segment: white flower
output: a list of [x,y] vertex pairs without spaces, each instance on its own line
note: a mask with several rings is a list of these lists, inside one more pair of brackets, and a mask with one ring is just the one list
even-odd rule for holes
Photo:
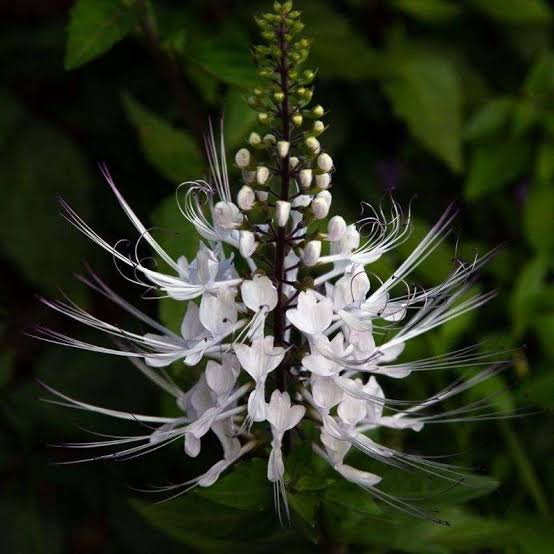
[[277,144],[277,149],[278,153],[281,158],[285,158],[288,154],[289,153],[290,143],[286,141],[278,141]]
[[302,257],[304,264],[308,267],[315,265],[318,261],[320,256],[321,250],[321,241],[316,240],[312,240],[307,243],[304,249]]
[[331,218],[328,223],[327,232],[327,241],[335,242],[341,239],[345,235],[347,225],[343,217],[336,215]]
[[329,202],[324,198],[319,197],[315,196],[317,197],[312,201],[311,205],[311,209],[316,219],[322,219],[326,218],[329,212],[330,208]]
[[249,150],[245,148],[241,148],[235,155],[235,162],[238,167],[242,169],[246,168],[250,165],[251,159],[251,155]]
[[324,189],[330,188],[329,187],[331,183],[331,177],[329,173],[323,173],[321,174],[317,174],[315,177],[315,182],[316,186],[320,188],[326,190]]
[[231,202],[220,201],[213,207],[213,214],[215,223],[224,229],[233,229],[240,225],[242,221],[242,216],[237,206]]
[[240,209],[244,211],[248,211],[252,209],[255,203],[255,194],[253,189],[247,185],[242,186],[237,195],[237,203]]
[[287,311],[287,319],[299,330],[308,335],[320,335],[328,328],[332,321],[333,317],[333,308],[332,303],[329,299],[316,295],[314,291],[309,290],[299,294],[296,308]]
[[312,170],[310,169],[302,169],[299,173],[299,179],[301,187],[305,189],[310,188],[312,181]]
[[333,161],[331,157],[328,153],[323,153],[318,156],[317,161],[318,168],[325,172],[330,172],[333,167]]
[[267,167],[263,166],[258,166],[256,170],[256,179],[257,183],[261,185],[265,185],[267,182],[270,175],[269,169]]
[[276,203],[275,213],[276,211],[276,220],[278,227],[284,227],[287,223],[290,215],[291,209],[291,203],[287,201],[278,200]]
[[277,367],[283,359],[285,354],[284,348],[274,346],[274,339],[271,335],[266,337],[253,340],[251,346],[243,344],[237,344],[234,348],[238,359],[242,367],[255,381],[255,389],[250,395],[248,401],[248,414],[253,421],[264,421],[266,418],[265,387],[266,376]]
[[[470,375],[419,401],[385,397],[386,381],[455,367],[472,368],[496,359],[470,346],[451,353],[415,360],[409,356],[408,342],[484,304],[493,294],[468,295],[468,282],[491,256],[476,256],[470,264],[458,264],[440,283],[426,289],[411,286],[412,274],[447,236],[454,213],[449,209],[391,273],[383,275],[373,263],[405,241],[410,231],[410,217],[393,201],[390,211],[365,205],[362,220],[349,225],[339,214],[326,221],[333,199],[328,190],[334,163],[315,137],[296,128],[290,141],[276,140],[284,135],[272,122],[279,114],[266,115],[271,134],[250,133],[249,142],[259,160],[245,147],[234,156],[245,183],[233,202],[223,142],[217,147],[211,126],[207,142],[208,180],[189,183],[180,210],[203,240],[190,264],[184,255],[175,260],[161,246],[123,198],[104,167],[103,173],[137,235],[136,247],[124,250],[102,238],[63,201],[66,219],[115,259],[118,269],[134,283],[175,302],[183,317],[179,333],[171,330],[115,293],[94,272],[81,281],[135,319],[137,328],[124,328],[90,313],[72,302],[43,301],[46,305],[74,321],[106,334],[116,346],[90,343],[47,329],[38,329],[38,336],[56,344],[129,358],[141,374],[173,398],[178,414],[172,417],[126,412],[87,404],[47,388],[63,405],[141,424],[139,435],[78,444],[85,449],[108,447],[114,451],[87,459],[126,459],[150,452],[179,440],[188,456],[200,455],[203,437],[210,433],[220,442],[224,456],[200,476],[160,490],[180,494],[196,486],[210,486],[238,459],[255,448],[263,456],[270,442],[268,478],[274,485],[278,513],[283,502],[287,511],[282,443],[287,430],[304,442],[342,476],[387,503],[419,517],[436,520],[433,515],[376,487],[382,477],[343,463],[351,447],[393,467],[452,480],[453,471],[442,461],[402,452],[375,441],[382,427],[417,433],[428,423],[484,419],[494,413],[485,401],[439,411],[440,404],[497,374],[502,362]],[[199,376],[188,390],[182,390],[162,368],[176,362],[192,367],[188,374]],[[319,438],[293,431],[308,411],[311,425],[319,425]],[[291,170],[288,184],[274,177],[288,155]],[[142,247],[149,247],[159,263],[146,263]],[[323,116],[324,109],[318,105],[303,117]],[[314,122],[314,135],[325,130],[322,121]],[[313,92],[305,87],[299,97],[307,101]]]
[[246,258],[250,258],[254,253],[256,249],[257,244],[254,233],[246,230],[241,230],[239,237],[239,251],[242,257]]

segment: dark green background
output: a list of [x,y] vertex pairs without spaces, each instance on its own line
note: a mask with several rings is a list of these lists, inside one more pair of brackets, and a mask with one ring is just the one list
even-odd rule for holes
[[[384,436],[395,445],[431,455],[458,453],[455,461],[500,480],[497,490],[461,505],[486,489],[437,496],[435,502],[453,526],[447,528],[381,511],[361,493],[334,482],[300,449],[290,464],[293,530],[279,531],[259,460],[246,462],[209,492],[150,508],[129,499],[145,498],[131,489],[197,475],[219,456],[216,444],[206,439],[201,460],[187,461],[180,446],[133,462],[56,466],[51,463],[75,457],[48,445],[87,436],[81,427],[117,434],[132,428],[44,404],[35,377],[80,398],[112,407],[151,413],[173,413],[171,403],[138,377],[126,361],[42,344],[23,334],[38,323],[93,340],[100,340],[41,306],[35,294],[61,297],[60,289],[104,319],[130,325],[113,307],[92,295],[72,277],[87,261],[119,291],[154,315],[159,307],[119,277],[111,261],[57,215],[56,197],[61,194],[109,241],[135,236],[101,177],[96,163],[106,161],[125,196],[144,220],[160,227],[159,235],[173,254],[190,253],[195,245],[173,202],[176,183],[205,174],[201,144],[208,117],[225,112],[228,144],[234,151],[254,125],[254,117],[241,98],[255,81],[247,47],[256,38],[252,16],[270,5],[251,1],[185,1],[81,0],[75,4],[61,0],[21,0],[0,6],[0,280],[1,340],[0,369],[0,550],[10,554],[228,552],[320,552],[314,540],[326,534],[329,552],[372,552],[547,554],[553,552],[554,430],[554,288],[552,281],[554,238],[554,90],[553,11],[545,0],[352,0],[297,3],[314,43],[312,61],[319,70],[315,97],[328,111],[329,129],[322,140],[335,159],[334,209],[355,219],[361,201],[382,202],[390,191],[405,205],[412,200],[416,237],[453,201],[461,207],[453,237],[415,273],[419,282],[429,285],[448,272],[457,257],[466,260],[503,242],[505,246],[474,286],[498,289],[499,296],[477,313],[462,318],[418,342],[410,352],[415,356],[433,355],[485,339],[512,349],[513,366],[493,383],[465,395],[466,402],[504,386],[508,391],[495,401],[499,411],[522,407],[538,413],[525,419],[432,427],[420,435]],[[399,390],[406,398],[423,398],[454,378],[454,373],[413,375]],[[183,304],[160,303],[161,319],[173,326],[182,315]],[[386,478],[400,493],[426,488],[420,482],[392,475]],[[405,245],[374,268],[382,276],[408,251]],[[178,367],[173,373],[185,385],[193,376]]]

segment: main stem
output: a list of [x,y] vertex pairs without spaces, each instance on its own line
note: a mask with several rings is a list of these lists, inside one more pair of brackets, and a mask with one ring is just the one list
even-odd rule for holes
[[[274,270],[274,278],[277,283],[278,301],[274,314],[274,337],[277,344],[284,342],[284,336],[286,320],[285,315],[285,298],[283,292],[285,273],[286,240],[287,226],[278,227],[275,251]],[[282,22],[279,27],[278,37],[281,54],[278,68],[281,91],[285,94],[281,104],[280,115],[282,122],[282,140],[290,142],[289,84],[288,79],[288,45],[285,38],[285,30]],[[289,170],[290,152],[281,160],[280,175],[281,181],[280,200],[289,201],[290,168]],[[284,360],[277,370],[277,383],[280,390],[285,391],[288,385],[288,365]]]

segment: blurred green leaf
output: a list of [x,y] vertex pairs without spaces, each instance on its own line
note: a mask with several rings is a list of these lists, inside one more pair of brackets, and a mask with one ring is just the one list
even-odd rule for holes
[[517,101],[514,106],[512,116],[512,128],[513,136],[517,138],[521,137],[530,131],[534,125],[536,125],[541,119],[542,115],[536,104],[525,99]]
[[[357,31],[344,16],[333,10],[326,1],[311,2],[306,0],[296,3],[298,9],[303,10],[303,20],[309,23],[308,34],[313,40],[309,61],[309,64],[325,69],[321,73],[321,79],[342,79],[352,81],[364,80],[379,75],[382,69],[382,60],[377,51],[373,49],[363,35]],[[340,44],[340,48],[336,47]]]
[[471,0],[470,3],[477,9],[502,23],[517,24],[548,23],[551,19],[551,12],[547,3],[542,0]]
[[137,130],[145,157],[163,176],[174,183],[183,181],[190,178],[198,178],[202,173],[203,166],[201,153],[193,138],[186,131],[174,128],[166,121],[143,106],[129,94],[124,94],[123,103],[129,120]]
[[225,142],[228,147],[234,147],[239,145],[246,140],[250,132],[256,123],[257,115],[255,111],[249,107],[244,98],[244,93],[234,88],[230,88],[227,93],[224,106],[225,124]]
[[512,294],[511,308],[514,334],[516,338],[521,337],[528,327],[530,323],[536,315],[538,301],[545,280],[547,269],[547,264],[544,258],[540,257],[536,257],[527,263],[521,270],[516,280]]
[[[529,243],[539,252],[547,254],[554,252],[554,217],[553,213],[554,201],[554,187],[545,185],[542,186],[537,184],[530,188],[525,205],[524,220],[526,236]],[[554,150],[552,152],[554,156]]]
[[319,496],[314,493],[298,493],[296,494],[288,494],[287,497],[293,512],[296,512],[305,523],[311,528],[315,528],[316,524],[316,512],[319,502]]
[[344,479],[340,479],[325,490],[323,497],[326,503],[331,503],[336,507],[340,507],[346,511],[375,516],[381,514],[381,509],[375,502],[371,494],[362,488],[349,482]]
[[506,96],[494,98],[483,105],[469,120],[464,129],[464,135],[466,139],[471,141],[478,140],[499,132],[506,126],[510,118],[511,113],[514,107],[514,99]]
[[107,52],[115,44],[128,35],[137,23],[135,11],[121,0],[77,0],[71,11],[65,57],[65,68],[69,70],[76,68]]
[[241,510],[254,511],[270,510],[272,502],[272,492],[271,485],[267,478],[267,461],[257,458],[248,461],[239,463],[232,469],[230,473],[222,477],[212,486],[198,489],[197,494],[216,503]]
[[552,339],[554,331],[554,314],[550,313],[536,318],[534,325],[536,333],[544,353],[550,360],[554,360],[554,342]]
[[[535,376],[526,384],[518,390],[518,395],[522,400],[524,402],[530,402],[536,406],[547,409],[554,409],[554,374],[548,371],[545,375]],[[554,316],[550,316],[550,325],[547,327],[549,333],[554,329]]]
[[444,161],[451,169],[457,172],[462,169],[461,137],[461,110],[462,102],[460,81],[454,66],[448,58],[436,52],[421,50],[410,45],[397,50],[389,57],[388,64],[389,72],[383,83],[384,91],[391,102],[396,114],[405,121],[411,133],[421,142],[424,147]]
[[414,18],[425,22],[438,23],[444,23],[458,16],[461,12],[460,6],[447,0],[393,0],[392,3],[396,9],[404,12]]
[[549,51],[539,56],[531,68],[524,85],[524,92],[532,99],[540,102],[548,99],[554,90],[554,53]]
[[554,139],[548,138],[539,146],[535,166],[535,173],[537,181],[541,184],[547,187],[551,187],[552,183],[554,183]]
[[287,484],[292,490],[302,492],[316,491],[324,489],[334,482],[334,474],[329,465],[313,452],[310,444],[304,444],[295,447],[289,454],[286,459],[286,470]]
[[234,27],[229,27],[214,36],[203,40],[200,44],[195,44],[192,51],[189,55],[191,61],[196,64],[211,76],[225,83],[242,88],[250,88],[255,86],[257,82],[256,72],[248,49],[249,40],[242,31]]
[[471,201],[496,191],[522,175],[527,169],[532,147],[528,141],[521,141],[505,139],[499,142],[490,142],[474,146],[470,158],[468,175],[465,187],[465,196]]
[[83,289],[73,277],[72,272],[80,269],[89,245],[86,239],[72,228],[59,216],[55,200],[60,195],[71,204],[85,220],[90,214],[89,193],[91,178],[84,158],[74,143],[54,128],[27,115],[24,124],[20,125],[0,152],[0,181],[3,187],[0,208],[0,244],[6,254],[19,268],[26,277],[42,290],[53,291],[62,286],[66,291],[83,295]]

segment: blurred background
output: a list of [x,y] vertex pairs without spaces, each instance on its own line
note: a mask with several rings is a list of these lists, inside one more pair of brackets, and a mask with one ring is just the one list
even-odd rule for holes
[[[411,347],[412,356],[436,355],[482,340],[511,349],[513,365],[501,376],[466,395],[466,402],[502,387],[507,391],[494,400],[499,411],[523,408],[536,413],[528,418],[432,427],[416,437],[393,438],[395,445],[432,455],[456,453],[455,462],[497,479],[500,486],[445,494],[434,499],[452,527],[444,527],[382,511],[349,488],[293,484],[293,526],[280,529],[257,461],[229,475],[212,493],[194,493],[159,506],[132,489],[195,475],[218,457],[217,446],[208,441],[201,460],[186,460],[180,446],[129,462],[58,466],[53,463],[77,459],[71,452],[50,445],[88,437],[86,429],[124,435],[130,428],[46,404],[35,378],[80,399],[110,407],[155,414],[174,413],[174,405],[140,377],[125,360],[47,345],[25,335],[39,323],[84,339],[100,340],[40,305],[37,295],[59,298],[65,293],[100,317],[125,325],[124,316],[73,278],[88,262],[119,293],[171,326],[178,325],[183,306],[148,300],[118,275],[111,260],[59,217],[56,197],[63,196],[108,242],[136,237],[100,175],[97,163],[106,162],[125,197],[144,221],[159,227],[159,238],[173,254],[191,253],[196,246],[175,205],[175,185],[206,174],[201,142],[209,116],[217,118],[224,110],[229,153],[241,146],[256,120],[242,98],[256,82],[248,48],[257,38],[252,16],[270,7],[269,2],[209,0],[185,1],[153,0],[20,0],[0,3],[0,283],[0,551],[10,554],[204,552],[339,552],[450,554],[461,553],[547,554],[554,552],[553,513],[554,473],[554,287],[552,280],[554,241],[554,89],[553,10],[547,0],[348,0],[297,2],[313,44],[311,63],[320,68],[314,99],[329,111],[324,143],[336,162],[335,210],[356,219],[362,200],[379,204],[390,194],[415,213],[414,240],[453,202],[461,208],[454,235],[413,276],[423,285],[433,284],[456,263],[505,244],[474,287],[498,290],[498,297],[479,311],[452,322]],[[432,372],[408,379],[403,390],[407,398],[421,398],[453,379],[454,372]],[[413,241],[373,268],[384,276],[406,253]],[[402,494],[422,486],[391,475],[390,482]],[[171,371],[185,385],[192,376],[179,367]],[[323,532],[326,546],[316,545]]]

